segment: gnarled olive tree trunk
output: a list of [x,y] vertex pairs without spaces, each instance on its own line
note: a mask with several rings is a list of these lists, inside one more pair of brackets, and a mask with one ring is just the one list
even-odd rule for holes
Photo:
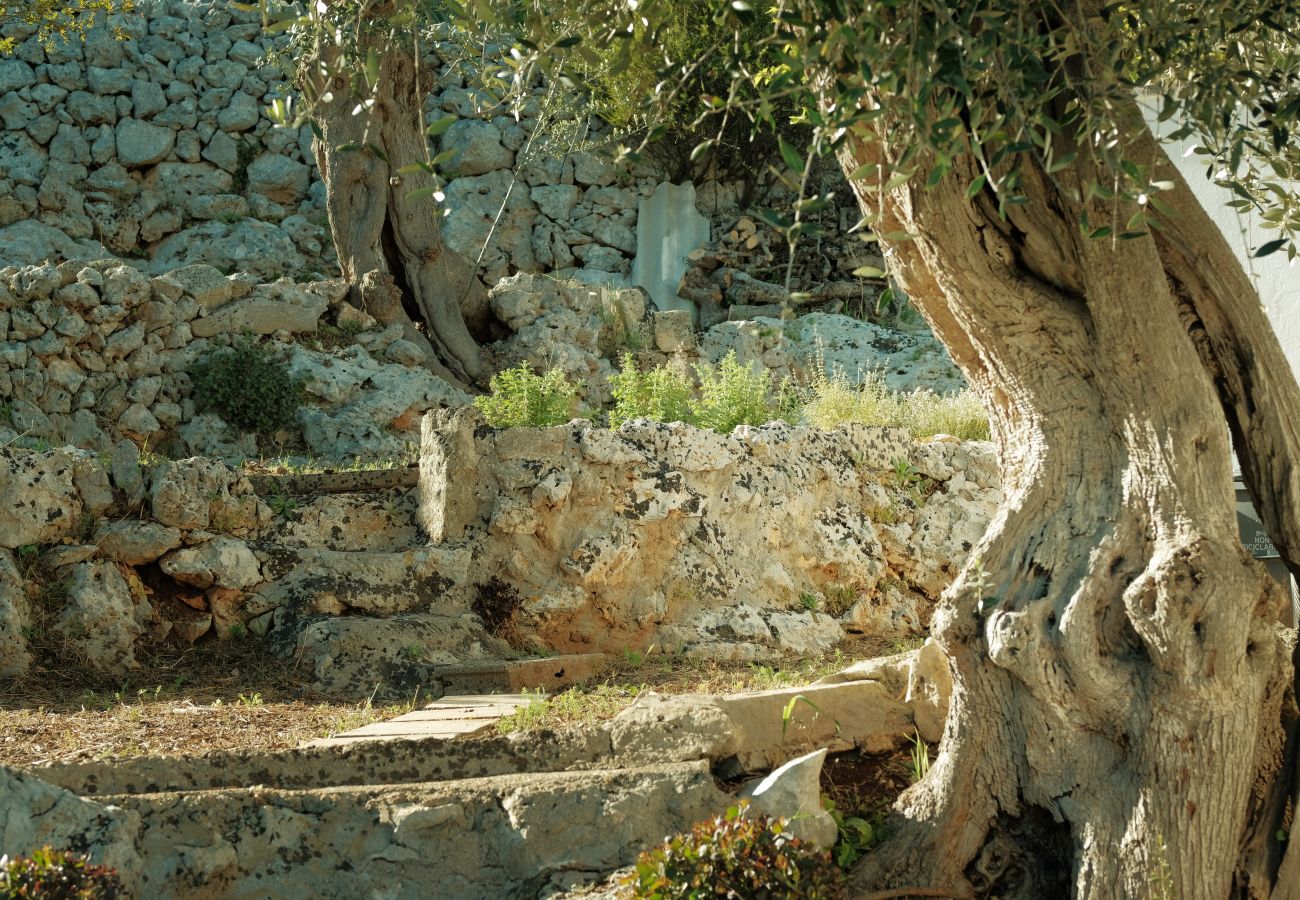
[[[329,222],[344,278],[353,285],[354,299],[383,324],[404,324],[409,338],[427,348],[429,366],[444,377],[463,386],[483,379],[484,367],[479,348],[466,326],[463,309],[479,315],[486,309],[486,293],[472,264],[444,245],[440,229],[442,210],[432,195],[433,177],[425,171],[401,171],[430,159],[420,111],[432,81],[419,68],[410,46],[399,42],[376,47],[381,63],[371,107],[357,109],[362,100],[354,93],[336,47],[323,47],[319,52],[320,64],[305,79],[321,134],[315,142],[315,155],[326,187]],[[360,36],[360,58],[364,58],[368,39]],[[417,331],[414,322],[423,322],[423,331]]]
[[[933,191],[906,185],[884,195],[860,191],[863,206],[883,213],[882,233],[907,231],[916,239],[885,244],[901,283],[985,401],[1004,472],[1004,501],[979,547],[936,611],[933,631],[950,660],[955,687],[939,759],[896,806],[896,834],[854,873],[858,888],[932,887],[956,896],[1123,898],[1300,897],[1300,850],[1275,839],[1294,785],[1294,692],[1289,599],[1240,545],[1231,482],[1230,424],[1245,473],[1272,536],[1290,564],[1300,560],[1300,391],[1240,263],[1134,113],[1132,158],[1151,160],[1177,187],[1166,195],[1181,217],[1153,236],[1121,241],[1087,239],[1077,225],[1082,208],[1057,186],[1085,183],[1087,172],[1024,172],[1026,202],[1001,219],[992,195],[965,196],[980,169],[966,159]],[[841,152],[846,172],[881,162],[873,148],[850,140]],[[1086,209],[1092,222],[1126,221],[1133,211],[1097,202]]]

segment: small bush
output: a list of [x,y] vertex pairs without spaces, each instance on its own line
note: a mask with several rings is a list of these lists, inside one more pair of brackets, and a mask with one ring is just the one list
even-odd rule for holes
[[631,896],[643,900],[691,900],[720,897],[821,900],[843,896],[843,878],[828,852],[819,852],[787,834],[784,821],[745,815],[745,804],[728,810],[725,815],[698,824],[688,833],[675,836],[659,847],[642,853],[623,885],[631,889]]
[[716,366],[701,364],[695,367],[699,383],[699,395],[691,404],[696,424],[727,435],[740,424],[761,425],[789,414],[793,405],[793,397],[784,385],[779,393],[773,394],[770,374],[763,368],[739,364],[733,350]]
[[524,363],[517,368],[505,370],[493,376],[490,382],[490,395],[475,398],[474,403],[482,411],[487,422],[494,428],[529,427],[543,427],[562,424],[570,420],[570,404],[578,389],[556,368],[539,377]]
[[0,900],[113,900],[127,897],[124,888],[115,870],[104,866],[91,863],[86,857],[45,847],[32,853],[30,857],[20,857],[11,860],[0,856]]
[[659,422],[694,421],[691,406],[693,389],[689,378],[664,366],[660,366],[648,372],[638,372],[631,353],[625,353],[621,361],[621,370],[609,378],[616,404],[609,414],[609,426],[616,429],[624,422],[632,419],[643,418]]
[[832,376],[822,376],[812,383],[811,395],[803,410],[804,419],[817,428],[831,429],[840,424],[852,422],[870,425],[890,425],[907,427],[915,437],[929,437],[936,434],[951,434],[963,440],[988,440],[990,435],[987,415],[974,392],[968,389],[952,394],[939,394],[926,390],[904,393],[890,391],[878,375],[870,374],[859,384],[854,386],[842,372]]
[[188,371],[193,383],[195,400],[201,409],[211,409],[228,423],[243,431],[270,434],[293,423],[295,415],[302,403],[302,383],[290,375],[284,362],[259,345],[245,339],[229,347],[213,349],[197,360]]

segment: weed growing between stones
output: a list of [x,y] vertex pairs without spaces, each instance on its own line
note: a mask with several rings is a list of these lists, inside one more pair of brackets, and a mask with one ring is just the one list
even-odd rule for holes
[[639,372],[631,353],[625,353],[620,361],[621,369],[609,378],[615,403],[609,414],[609,426],[616,429],[626,421],[642,418],[660,422],[691,421],[693,417],[691,406],[693,387],[688,377],[665,366],[659,366],[646,372]]
[[664,900],[710,896],[818,899],[844,897],[842,875],[828,852],[819,851],[788,834],[788,821],[749,814],[745,800],[722,815],[695,825],[691,832],[670,837],[662,846],[642,853],[623,883],[632,897],[644,900]]
[[761,425],[774,420],[795,418],[797,401],[787,381],[774,392],[768,371],[739,363],[733,350],[718,365],[699,364],[695,368],[699,384],[698,396],[691,404],[696,424],[727,435],[740,424]]
[[695,366],[696,386],[688,375],[663,365],[645,372],[638,371],[631,353],[623,355],[620,371],[609,378],[616,406],[609,412],[609,426],[615,429],[627,420],[638,419],[665,422],[681,421],[727,434],[740,424],[759,425],[776,420],[794,421],[798,417],[797,398],[787,381],[775,389],[766,370],[741,364],[732,351],[718,365],[702,364]]
[[987,415],[973,391],[968,389],[952,394],[939,394],[929,391],[898,393],[889,390],[878,374],[867,374],[860,383],[853,384],[843,372],[831,376],[821,375],[811,384],[809,397],[803,408],[803,418],[814,427],[830,429],[845,423],[906,426],[915,437],[929,437],[936,434],[948,434],[964,440],[988,440],[990,436]]
[[525,363],[516,368],[505,370],[491,377],[489,395],[475,398],[474,403],[482,411],[487,423],[496,428],[525,427],[543,427],[561,424],[569,421],[572,401],[577,392],[576,386],[569,382],[559,369],[551,369],[539,377]]
[[303,400],[302,383],[290,375],[284,362],[250,340],[244,339],[229,347],[214,349],[198,359],[189,369],[196,401],[201,407],[214,410],[222,419],[243,431],[270,434],[292,423]]

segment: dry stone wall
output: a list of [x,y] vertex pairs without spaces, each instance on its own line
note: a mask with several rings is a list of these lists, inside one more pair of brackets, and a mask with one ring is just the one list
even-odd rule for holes
[[[208,0],[145,0],[134,14],[110,17],[125,41],[106,28],[93,29],[84,44],[74,41],[47,48],[18,25],[9,30],[20,41],[15,55],[0,62],[0,262],[21,264],[74,258],[141,257],[155,273],[198,262],[266,278],[328,274],[333,268],[322,184],[315,166],[310,127],[278,128],[263,113],[273,100],[292,94],[293,55],[287,35],[264,35],[259,13]],[[438,79],[425,113],[461,116],[431,151],[458,150],[447,189],[446,237],[452,248],[478,259],[489,284],[514,271],[589,269],[604,280],[630,272],[638,203],[660,180],[647,172],[639,179],[586,152],[542,160],[529,144],[541,103],[526,103],[517,118],[467,81],[460,45],[435,42],[425,63]]]
[[[117,259],[0,270],[0,444],[53,445],[108,452],[122,439],[175,456],[198,454],[232,459],[258,456],[256,437],[232,428],[194,396],[190,370],[194,363],[222,344],[248,339],[264,341],[269,355],[282,361],[289,376],[302,382],[304,400],[284,441],[293,450],[324,458],[404,454],[418,439],[418,418],[429,408],[467,403],[470,399],[420,366],[424,355],[402,338],[400,327],[381,329],[357,310],[347,308],[360,319],[340,348],[321,345],[323,319],[337,319],[347,287],[338,282],[294,283],[286,279],[264,285],[250,276],[228,276],[202,263],[152,277]],[[345,336],[331,325],[335,338]]]
[[[134,14],[109,17],[123,40],[107,28],[92,29],[86,41],[43,46],[24,25],[5,26],[18,43],[14,55],[0,60],[0,265],[115,256],[133,259],[155,274],[198,262],[267,279],[324,277],[336,271],[310,128],[278,128],[263,112],[272,101],[292,94],[294,51],[286,34],[264,35],[259,13],[214,0],[141,0]],[[537,125],[569,102],[546,85],[507,108],[480,87],[476,59],[493,48],[468,48],[461,42],[431,40],[423,65],[437,80],[423,110],[429,121],[450,114],[459,117],[430,152],[457,151],[447,170],[445,234],[449,246],[479,262],[488,285],[516,272],[556,272],[587,281],[614,281],[630,274],[636,252],[638,207],[666,178],[653,166],[617,167],[593,150],[611,142],[607,127],[595,120],[580,122],[581,141],[540,133]],[[708,182],[698,192],[697,207],[724,237],[742,220],[741,184]],[[851,237],[819,255],[809,275],[841,280],[866,259],[862,243]],[[783,269],[768,247],[777,237],[764,231],[764,242],[741,253],[765,278]],[[831,226],[857,219],[851,195],[843,188],[844,208],[829,211]]]
[[[538,650],[615,652],[652,645],[689,654],[759,660],[829,648],[851,632],[901,637],[921,634],[931,605],[980,536],[1000,497],[989,444],[915,443],[901,430],[858,427],[826,432],[775,424],[722,436],[685,425],[632,422],[615,432],[580,421],[547,429],[491,430],[472,407],[427,415],[419,493],[404,487],[296,497],[260,496],[242,471],[202,457],[142,465],[136,445],[124,439],[110,452],[0,448],[0,634],[0,674],[12,677],[30,669],[36,644],[97,670],[118,675],[134,667],[142,642],[187,644],[254,633],[268,636],[273,651],[297,657],[322,690],[351,696],[437,690],[441,670],[470,662],[507,659]],[[905,461],[915,476],[904,486],[891,475]]]
[[[473,409],[428,414],[421,458],[420,521],[435,546],[468,550],[480,583],[497,579],[496,600],[508,597],[509,626],[551,648],[572,651],[616,651],[653,645],[712,658],[765,659],[786,652],[814,652],[835,645],[848,630],[898,637],[921,634],[930,607],[982,534],[1001,494],[991,444],[917,443],[903,429],[845,426],[830,432],[778,423],[722,435],[685,425],[633,421],[614,431],[582,421],[546,429],[492,430]],[[901,464],[917,477],[904,485],[894,475]]]

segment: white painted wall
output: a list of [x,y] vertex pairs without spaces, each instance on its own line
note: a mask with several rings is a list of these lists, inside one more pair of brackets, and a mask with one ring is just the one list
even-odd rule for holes
[[[1233,195],[1206,178],[1205,157],[1187,153],[1196,143],[1193,138],[1181,142],[1166,143],[1166,149],[1207,212],[1219,226],[1229,243],[1238,253],[1257,288],[1259,295],[1293,369],[1300,378],[1300,258],[1289,264],[1284,251],[1260,259],[1250,256],[1259,246],[1279,236],[1277,231],[1261,228],[1257,217],[1250,214],[1240,214],[1226,205]],[[1149,124],[1156,135],[1174,130],[1175,125],[1169,122],[1157,124],[1152,110],[1147,110]]]

